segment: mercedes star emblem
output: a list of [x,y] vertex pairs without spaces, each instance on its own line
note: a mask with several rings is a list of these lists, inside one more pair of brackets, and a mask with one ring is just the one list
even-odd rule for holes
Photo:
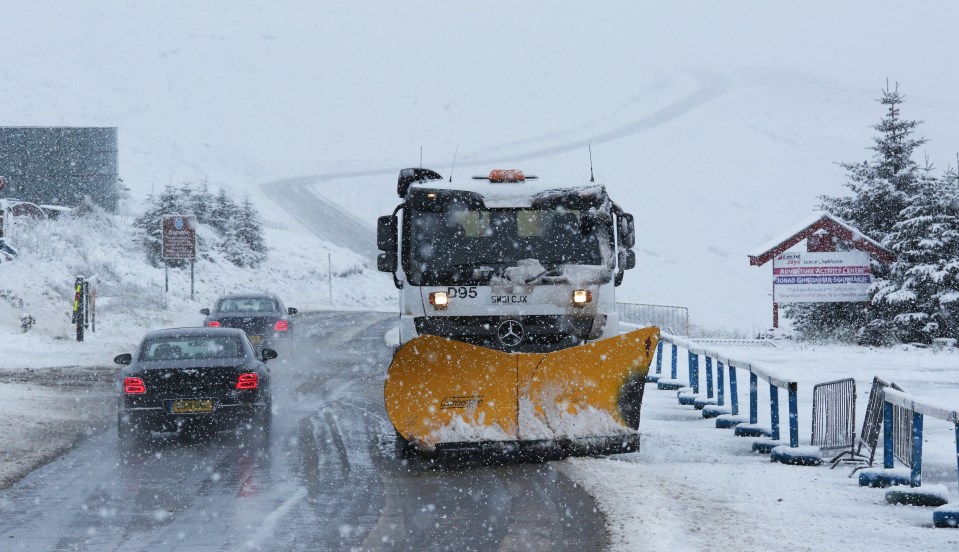
[[511,347],[518,345],[523,341],[525,335],[525,331],[521,323],[515,320],[510,319],[501,323],[497,330],[497,336],[499,340],[504,346]]

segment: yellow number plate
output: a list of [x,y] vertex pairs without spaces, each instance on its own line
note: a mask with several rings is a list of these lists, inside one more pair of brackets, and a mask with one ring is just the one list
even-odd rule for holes
[[173,413],[190,413],[213,412],[213,404],[211,399],[184,399],[173,401],[172,409]]
[[250,335],[250,340],[253,344],[257,344],[261,343],[263,339],[262,336],[258,335]]

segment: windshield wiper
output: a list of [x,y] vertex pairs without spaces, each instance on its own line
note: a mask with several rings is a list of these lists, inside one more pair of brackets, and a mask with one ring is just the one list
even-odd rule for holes
[[549,276],[558,276],[562,275],[562,269],[558,267],[554,267],[543,271],[525,280],[525,284],[530,284],[542,278]]

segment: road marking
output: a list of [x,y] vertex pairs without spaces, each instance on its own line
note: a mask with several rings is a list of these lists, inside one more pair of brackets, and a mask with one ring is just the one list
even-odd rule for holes
[[260,527],[252,538],[246,541],[244,548],[251,549],[260,549],[263,542],[274,534],[276,525],[279,520],[289,512],[293,505],[305,497],[307,493],[305,488],[300,488],[288,499],[275,510],[265,517]]

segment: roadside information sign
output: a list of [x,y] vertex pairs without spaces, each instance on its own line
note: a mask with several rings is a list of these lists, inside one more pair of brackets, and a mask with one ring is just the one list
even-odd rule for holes
[[843,252],[785,252],[773,258],[774,302],[779,303],[861,302],[869,301],[869,288],[872,282],[869,253],[862,251],[845,251]]
[[167,259],[196,259],[196,217],[192,215],[164,215],[162,222],[162,258]]

